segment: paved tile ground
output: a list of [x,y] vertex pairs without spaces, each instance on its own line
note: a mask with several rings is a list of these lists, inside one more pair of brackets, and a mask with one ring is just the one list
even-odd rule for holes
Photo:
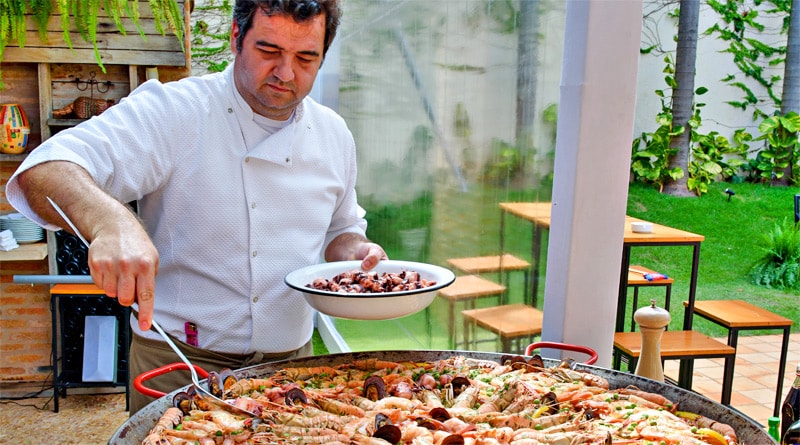
[[[731,401],[731,406],[766,427],[768,418],[773,415],[773,409],[775,404],[776,390],[782,335],[739,336],[739,339],[734,370],[733,391]],[[719,401],[721,396],[723,365],[724,359],[695,359],[693,378],[693,390],[713,400]],[[800,360],[800,333],[790,334],[790,341],[781,396],[781,401],[794,380],[796,368]],[[679,361],[673,360],[665,362],[665,375],[677,379]]]

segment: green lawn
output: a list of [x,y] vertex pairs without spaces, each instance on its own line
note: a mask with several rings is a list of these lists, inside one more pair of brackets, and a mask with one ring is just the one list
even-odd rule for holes
[[[651,188],[638,184],[630,185],[627,214],[657,223],[704,235],[705,239],[701,246],[697,299],[741,299],[794,320],[793,332],[800,332],[800,294],[763,288],[749,283],[748,272],[760,255],[763,235],[784,218],[793,218],[794,194],[800,194],[800,188],[770,188],[764,184],[712,184],[709,193],[700,198],[681,198],[666,196]],[[497,203],[507,201],[550,201],[549,191],[515,192],[500,188],[483,187],[470,192],[444,191],[398,208],[365,206],[370,224],[368,236],[385,246],[390,258],[416,260],[445,265],[447,258],[490,254],[499,250],[500,213]],[[428,312],[386,322],[366,322],[337,320],[337,327],[354,350],[386,349],[387,337],[376,332],[389,333],[396,347],[419,349],[448,349],[446,304],[436,299]],[[683,317],[682,302],[688,294],[691,246],[632,248],[632,264],[641,264],[675,278],[670,309],[672,317],[671,329],[681,329]],[[512,217],[505,222],[506,250],[530,260],[531,224]],[[400,231],[422,223],[428,228],[428,247],[419,252],[405,249],[400,239]],[[721,327],[697,317],[693,327],[716,338],[727,334]],[[509,301],[522,301],[522,277],[515,273],[509,287]],[[658,288],[640,290],[639,307],[647,303],[651,296],[663,302],[664,289]],[[539,306],[544,294],[542,274],[539,289]],[[478,305],[496,304],[496,300],[488,299]],[[735,191],[729,202],[726,187]],[[745,331],[742,335],[760,334],[756,331]],[[546,245],[541,259],[546,262]],[[543,263],[541,273],[547,272]]]
[[[712,185],[708,194],[700,198],[678,198],[660,194],[657,190],[637,184],[630,185],[627,214],[632,216],[704,235],[705,239],[701,248],[697,292],[697,299],[740,299],[794,320],[792,332],[800,332],[800,296],[794,291],[780,291],[752,285],[748,276],[749,270],[762,254],[763,235],[785,218],[794,219],[794,194],[800,194],[800,188],[775,188],[757,184],[734,184],[718,183]],[[687,261],[672,261],[676,254],[686,259],[691,252],[680,252],[674,247],[633,248],[632,263],[638,262],[676,278],[672,294],[679,296],[671,309],[673,319],[682,320],[680,302],[688,292],[689,266]],[[712,323],[696,318],[695,328],[713,336],[725,336],[725,331]],[[736,193],[729,199],[725,189],[731,189]]]

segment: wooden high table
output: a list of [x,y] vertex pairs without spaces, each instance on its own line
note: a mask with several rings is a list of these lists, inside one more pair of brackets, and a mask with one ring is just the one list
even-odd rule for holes
[[[627,276],[630,265],[631,249],[637,246],[692,246],[693,250],[689,294],[686,317],[683,329],[688,330],[692,329],[691,316],[693,315],[699,264],[700,243],[704,240],[704,236],[654,223],[652,233],[636,233],[631,230],[631,222],[645,221],[634,217],[626,216],[622,259],[621,263],[616,324],[616,332],[624,331],[625,310],[627,295]],[[533,260],[533,278],[532,282],[534,307],[536,305],[541,254],[542,231],[550,229],[552,204],[550,202],[532,203],[500,203],[501,212],[500,227],[500,251],[505,253],[505,214],[510,214],[533,223],[532,244],[531,256]]]
[[[685,311],[683,330],[691,330],[694,311],[699,262],[700,246],[705,236],[654,223],[652,233],[636,233],[631,230],[631,222],[643,220],[626,215],[619,285],[615,332],[624,332],[627,295],[627,276],[633,247],[648,246],[692,246],[692,258],[688,300]],[[533,223],[532,244],[533,273],[532,280],[533,304],[536,306],[541,252],[542,231],[550,228],[552,209],[551,202],[500,203],[501,214],[500,225],[500,252],[504,252],[505,214],[510,214]],[[691,383],[694,363],[690,360],[681,360],[679,375],[679,381]]]
[[500,221],[500,250],[501,254],[505,253],[505,218],[507,213],[528,221],[533,223],[531,256],[533,264],[533,268],[531,281],[532,285],[532,306],[537,306],[539,274],[540,268],[542,230],[549,230],[551,215],[551,202],[541,202],[531,203],[521,202],[519,203],[499,203],[501,210]]

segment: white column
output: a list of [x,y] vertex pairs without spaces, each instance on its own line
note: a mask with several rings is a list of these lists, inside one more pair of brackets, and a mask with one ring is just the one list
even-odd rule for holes
[[568,0],[567,7],[564,52],[559,107],[554,175],[553,207],[549,240],[545,289],[543,339],[589,346],[599,352],[598,366],[610,367],[625,218],[642,16],[642,0]]

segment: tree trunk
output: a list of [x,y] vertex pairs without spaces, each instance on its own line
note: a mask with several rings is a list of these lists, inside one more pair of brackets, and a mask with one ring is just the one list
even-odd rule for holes
[[[791,10],[787,42],[787,51],[785,60],[783,86],[781,102],[781,114],[785,115],[790,112],[800,113],[800,0],[793,0]],[[793,172],[793,170],[791,162],[784,171],[783,177],[774,181],[776,185],[789,186]]]
[[677,180],[669,180],[665,183],[663,193],[675,196],[694,196],[689,190],[687,185],[688,175],[688,166],[690,158],[690,139],[691,129],[688,124],[693,111],[695,67],[698,33],[699,7],[699,0],[681,0],[679,22],[677,47],[676,49],[675,80],[677,84],[673,91],[672,100],[673,126],[683,126],[685,131],[681,134],[673,137],[670,143],[670,147],[678,151],[670,160],[670,168],[681,168],[685,174]]
[[518,42],[518,53],[516,109],[515,144],[521,155],[521,159],[525,160],[527,151],[533,148],[532,136],[536,102],[536,78],[538,57],[538,28],[539,0],[520,0],[520,7]]
[[790,20],[788,31],[787,48],[784,70],[783,88],[781,101],[781,111],[784,115],[792,111],[800,114],[800,0],[793,0],[791,9]]

